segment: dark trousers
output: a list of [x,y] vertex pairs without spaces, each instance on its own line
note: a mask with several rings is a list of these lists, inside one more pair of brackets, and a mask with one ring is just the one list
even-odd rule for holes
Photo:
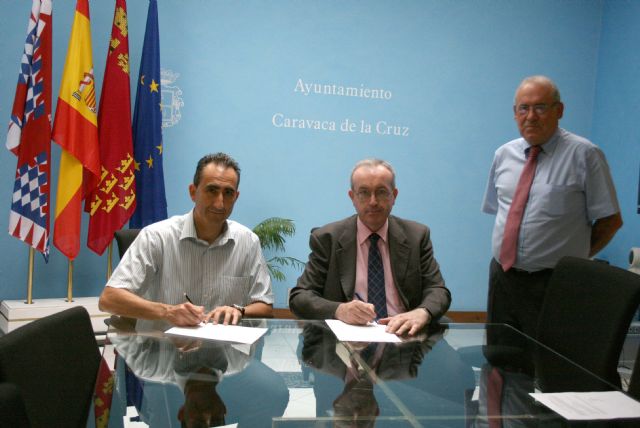
[[[490,264],[488,303],[488,323],[494,323],[507,324],[533,338],[537,338],[537,328],[539,316],[548,282],[553,270],[547,269],[531,273],[513,269],[503,272],[501,265],[493,258]],[[498,345],[519,348],[524,352],[524,356],[531,356],[534,350],[524,344],[517,334],[512,334],[506,329],[498,327],[487,327],[487,345]],[[525,362],[523,368],[527,371],[531,371],[530,362]]]

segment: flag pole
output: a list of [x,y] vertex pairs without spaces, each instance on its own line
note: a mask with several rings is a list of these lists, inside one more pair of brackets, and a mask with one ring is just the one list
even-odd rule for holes
[[108,281],[111,276],[112,272],[112,260],[113,246],[113,242],[111,242],[108,247],[107,266],[107,271],[106,280]]
[[68,275],[67,294],[68,294],[67,298],[67,302],[72,302],[73,300],[72,296],[73,280],[73,260],[69,259],[68,262]]
[[33,304],[32,297],[33,279],[34,257],[34,251],[33,247],[29,247],[28,271],[27,292],[27,299],[26,304]]

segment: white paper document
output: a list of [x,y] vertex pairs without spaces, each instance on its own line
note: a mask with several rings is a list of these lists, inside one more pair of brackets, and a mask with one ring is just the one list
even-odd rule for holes
[[585,392],[575,393],[571,392],[561,393],[529,393],[535,400],[543,404],[568,420],[599,420],[623,418],[640,418],[640,403],[634,400],[623,393],[618,391],[606,391],[602,392]]
[[245,327],[241,326],[206,323],[199,326],[191,327],[174,327],[166,331],[166,334],[213,340],[248,344],[252,344],[268,331],[266,328]]
[[349,325],[339,320],[329,319],[325,320],[327,324],[340,341],[363,342],[402,342],[401,338],[394,334],[388,333],[385,331],[386,327],[385,325],[372,324],[364,326]]

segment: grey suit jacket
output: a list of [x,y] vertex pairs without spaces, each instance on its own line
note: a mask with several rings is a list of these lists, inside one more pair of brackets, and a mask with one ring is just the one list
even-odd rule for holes
[[[353,300],[355,286],[357,245],[356,239],[357,229],[355,215],[343,220],[326,225],[312,231],[310,238],[311,253],[303,273],[290,293],[289,304],[291,309],[296,316],[307,319],[333,319],[339,303]],[[410,310],[420,307],[427,309],[435,320],[441,317],[449,307],[451,299],[450,292],[445,286],[437,263],[434,257],[429,228],[419,223],[390,216],[388,232],[390,259],[393,278],[401,300],[405,307]]]

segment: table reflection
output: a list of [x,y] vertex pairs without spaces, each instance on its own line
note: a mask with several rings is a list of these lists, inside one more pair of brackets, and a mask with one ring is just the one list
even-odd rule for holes
[[[331,415],[335,417],[335,426],[363,427],[374,426],[377,416],[404,416],[401,409],[407,405],[417,406],[432,415],[459,415],[464,413],[464,390],[475,386],[475,379],[471,366],[463,362],[457,353],[443,338],[446,328],[438,325],[427,332],[418,340],[402,343],[341,343],[325,325],[305,325],[302,334],[302,362],[315,369],[313,387],[316,400],[316,415],[321,416]],[[402,404],[388,395],[390,385]]]
[[[186,339],[165,335],[162,329],[142,330],[113,323],[107,335],[118,355],[115,399],[109,426],[122,428],[124,410],[134,405],[142,422],[151,427],[208,426],[237,423],[239,427],[395,427],[491,427],[566,426],[572,424],[533,400],[529,393],[535,391],[547,392],[555,378],[541,378],[539,361],[555,366],[574,365],[572,373],[582,372],[591,384],[606,389],[615,389],[556,353],[505,325],[459,324],[432,327],[414,340],[400,343],[339,342],[324,321],[278,320],[244,320],[243,325],[267,327],[268,332],[252,346],[209,340]],[[611,426],[611,421],[588,422],[590,427]]]
[[[252,356],[256,350],[247,346],[211,341],[170,337],[162,337],[158,334],[135,333],[130,335],[122,334],[110,337],[119,355],[123,356],[126,363],[127,391],[128,404],[136,406],[142,422],[150,426],[173,426],[194,427],[211,427],[233,423],[248,427],[270,427],[272,418],[282,415],[289,399],[289,392],[281,376]],[[245,412],[248,399],[252,404],[252,412]]]

